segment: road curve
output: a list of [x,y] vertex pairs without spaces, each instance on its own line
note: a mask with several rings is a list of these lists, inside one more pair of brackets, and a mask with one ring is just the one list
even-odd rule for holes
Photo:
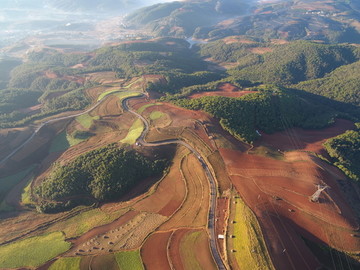
[[182,145],[187,148],[197,157],[201,164],[204,169],[210,184],[210,205],[208,223],[208,228],[210,235],[210,246],[213,257],[217,265],[219,270],[226,270],[225,264],[223,263],[222,259],[218,250],[216,241],[217,237],[215,230],[215,214],[217,195],[216,184],[215,179],[205,161],[198,151],[192,147],[192,146],[181,140],[176,140],[176,139],[160,141],[152,143],[145,142],[145,137],[149,130],[149,124],[147,120],[141,115],[135,111],[129,108],[127,102],[132,99],[143,97],[146,95],[141,95],[143,96],[129,97],[122,100],[122,105],[124,110],[129,112],[141,119],[144,124],[144,129],[137,141],[139,143],[144,146],[152,146],[150,147],[165,145],[174,144],[178,144]]
[[82,112],[75,114],[67,116],[51,119],[47,121],[41,123],[41,125],[37,127],[33,133],[28,139],[15,149],[13,151],[0,161],[0,165],[4,164],[7,161],[35,137],[35,136],[41,129],[41,128],[50,123],[72,118],[85,114],[91,111],[101,104],[105,99],[105,98],[99,101],[90,108]]

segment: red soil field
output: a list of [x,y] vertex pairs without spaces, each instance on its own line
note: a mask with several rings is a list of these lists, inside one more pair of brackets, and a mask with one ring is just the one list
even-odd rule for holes
[[[319,264],[299,236],[299,233],[315,241],[328,244],[336,249],[354,252],[360,250],[360,240],[352,236],[359,226],[336,181],[338,175],[331,171],[326,170],[327,166],[322,166],[323,162],[305,153],[287,153],[284,160],[277,160],[261,156],[251,155],[228,149],[219,149],[224,160],[228,172],[234,185],[248,206],[256,213],[263,231],[270,253],[278,269],[315,269]],[[309,198],[316,190],[316,184],[327,185],[331,188],[322,193],[318,203],[310,202]]]
[[151,235],[148,238],[141,248],[141,256],[144,264],[147,270],[160,270],[171,269],[168,259],[167,254],[167,247],[169,239],[172,233],[171,231],[167,232],[158,232]]
[[144,211],[157,213],[166,216],[171,216],[181,205],[186,195],[185,184],[181,176],[179,169],[181,158],[184,153],[184,149],[176,154],[173,165],[171,166],[170,171],[157,187],[154,193],[135,204],[133,208],[139,211]]
[[326,154],[323,148],[322,144],[328,139],[343,133],[347,130],[350,130],[354,128],[354,124],[350,121],[342,119],[337,119],[334,124],[329,127],[323,129],[315,130],[307,130],[299,128],[292,128],[282,132],[278,132],[273,134],[262,133],[262,137],[255,143],[255,146],[264,145],[269,145],[275,149],[280,149],[281,151],[294,150],[302,150],[316,152],[314,153]]
[[188,98],[193,99],[199,98],[205,96],[215,96],[234,97],[240,97],[249,93],[253,93],[255,91],[239,91],[239,88],[229,83],[223,83],[218,87],[218,91],[212,91],[195,93],[189,96]]
[[168,230],[180,227],[205,227],[207,224],[207,219],[209,196],[209,184],[201,165],[194,155],[187,155],[181,163],[181,171],[186,183],[186,198],[180,209],[172,216],[170,220],[163,224],[160,228],[160,230]]
[[194,99],[206,96],[215,96],[232,97],[240,97],[250,93],[252,93],[255,91],[245,91],[231,92],[213,91],[211,92],[202,92],[190,95],[189,97],[190,99]]
[[[200,269],[217,269],[214,262],[209,249],[208,234],[203,230],[180,229],[175,231],[170,237],[169,250],[169,259],[174,269],[192,269],[188,267],[194,267],[197,263],[200,267]],[[191,234],[199,232],[200,233],[193,243],[191,242],[186,243],[188,238]],[[189,253],[193,255],[191,258],[188,255]]]
[[[217,199],[216,216],[216,221],[215,223],[216,235],[222,234],[223,236],[225,233],[229,211],[229,198],[225,197],[221,197]],[[224,258],[226,252],[223,239],[217,239],[219,251]]]

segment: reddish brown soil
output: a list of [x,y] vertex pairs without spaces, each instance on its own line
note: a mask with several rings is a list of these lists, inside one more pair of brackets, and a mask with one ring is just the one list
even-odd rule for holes
[[155,270],[170,269],[169,262],[167,256],[167,245],[170,237],[172,233],[171,231],[167,232],[160,232],[150,235],[144,244],[141,249],[141,256],[144,264],[147,270]]
[[[315,241],[328,244],[338,249],[355,252],[360,250],[360,240],[351,236],[359,227],[352,211],[346,201],[336,182],[337,176],[333,171],[328,171],[322,162],[310,156],[306,153],[289,153],[285,156],[286,160],[282,161],[221,148],[220,152],[225,161],[226,167],[234,185],[246,203],[256,214],[262,227],[269,250],[277,269],[315,269],[319,264],[298,235],[300,234],[310,237]],[[320,195],[320,203],[309,202],[309,198],[316,190],[316,184],[328,185],[330,189]]]
[[209,196],[209,188],[208,181],[204,173],[202,166],[194,155],[187,155],[181,164],[181,171],[186,183],[187,190],[186,195],[186,199],[179,210],[172,216],[170,220],[161,226],[159,230],[168,230],[180,227],[205,227],[207,224],[207,220]]
[[40,104],[30,107],[19,110],[20,112],[31,115],[36,113],[40,112],[40,110],[42,106],[42,104]]
[[[209,238],[207,233],[203,230],[199,231],[199,230],[180,229],[175,231],[170,237],[169,254],[169,258],[171,262],[174,269],[189,269],[185,266],[190,264],[187,263],[188,257],[184,257],[184,253],[188,253],[190,248],[190,252],[195,255],[193,260],[195,259],[198,264],[200,265],[200,269],[217,269],[210,252],[209,247]],[[197,238],[193,246],[190,246],[183,244],[187,237],[194,232],[202,232]]]
[[255,48],[251,48],[250,51],[255,54],[263,54],[271,52],[275,49],[267,47],[257,47]]
[[157,213],[166,216],[170,216],[179,208],[182,203],[186,193],[185,186],[180,174],[179,169],[181,158],[183,152],[178,152],[174,160],[174,164],[171,166],[170,171],[167,176],[163,179],[157,187],[155,192],[149,196],[140,201],[134,205],[134,209],[140,211],[144,211]]
[[[251,40],[244,38],[246,37],[238,36],[231,36],[223,39],[223,42],[226,44],[240,43],[247,44],[252,44],[256,42]],[[222,25],[231,24],[235,21],[230,20],[222,22]]]
[[310,151],[323,154],[325,153],[323,150],[322,144],[328,139],[343,133],[347,130],[350,130],[354,128],[354,124],[350,121],[342,119],[337,119],[334,124],[329,127],[324,129],[314,130],[306,130],[299,128],[293,128],[283,132],[278,132],[270,135],[263,133],[261,138],[255,145],[257,146],[262,144],[271,146],[276,149],[280,149],[281,151],[294,150],[300,150]]
[[[217,199],[216,218],[215,228],[216,230],[216,235],[225,234],[226,226],[227,226],[226,221],[228,217],[229,203],[229,198],[225,197],[223,197]],[[224,243],[225,240],[221,239],[217,239],[219,249],[222,256],[224,257],[226,252],[225,248]]]
[[194,99],[206,96],[215,96],[232,97],[240,97],[250,93],[253,93],[253,91],[246,91],[230,92],[216,91],[213,91],[209,92],[202,92],[190,95],[189,97],[190,99]]
[[253,93],[255,91],[239,91],[239,88],[229,83],[223,83],[218,87],[218,91],[213,91],[196,93],[189,96],[190,99],[201,98],[199,97],[208,96],[215,96],[234,97],[240,97],[245,95],[249,93]]
[[181,229],[174,231],[170,238],[169,253],[169,259],[174,269],[184,269],[183,260],[182,262],[181,253],[181,242],[184,237],[190,232],[193,232],[193,230],[185,229]]

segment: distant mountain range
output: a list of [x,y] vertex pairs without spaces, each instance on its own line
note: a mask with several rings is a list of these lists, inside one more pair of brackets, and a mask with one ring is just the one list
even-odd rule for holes
[[312,0],[276,1],[245,1],[225,0],[221,1],[211,0],[209,1],[197,1],[175,2],[155,5],[140,9],[127,17],[128,25],[134,27],[145,27],[156,36],[175,36],[179,37],[190,36],[203,39],[217,39],[232,35],[245,35],[263,39],[276,38],[291,40],[303,39],[308,40],[320,40],[331,43],[345,42],[356,43],[360,42],[360,11],[360,5],[359,1],[342,0],[316,1]]
[[160,2],[165,2],[167,1],[155,0],[151,0],[147,1],[143,0],[30,0],[32,1],[24,0],[2,0],[1,6],[0,8],[45,8],[43,7],[59,9],[63,11],[78,12],[87,12],[91,11],[102,12],[110,12],[115,14],[118,13],[118,14],[125,10],[133,9],[138,8],[142,6],[149,5]]

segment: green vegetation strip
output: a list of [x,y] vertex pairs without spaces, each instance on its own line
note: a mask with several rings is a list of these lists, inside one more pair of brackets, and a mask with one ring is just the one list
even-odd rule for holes
[[180,249],[181,257],[186,259],[183,260],[185,269],[201,269],[201,267],[199,263],[196,258],[196,256],[194,252],[194,247],[198,239],[201,235],[202,231],[199,231],[195,232],[190,233],[192,234],[187,234],[181,242]]
[[129,131],[126,137],[122,140],[121,139],[121,143],[125,143],[130,144],[130,145],[135,143],[142,133],[144,128],[143,121],[142,123],[141,119],[137,119],[133,124],[129,130]]
[[128,251],[117,253],[115,254],[116,260],[120,269],[121,270],[144,270],[144,268],[140,254],[140,250],[135,250],[133,251]]
[[32,267],[36,267],[41,265],[60,254],[64,253],[66,251],[70,248],[71,244],[67,242],[65,242],[63,233],[59,232],[55,232],[50,234],[34,237],[23,240],[18,241],[7,245],[0,246],[0,268],[9,268]]
[[67,238],[77,237],[83,234],[96,227],[111,223],[112,222],[117,219],[128,211],[128,209],[122,209],[113,213],[104,213],[101,209],[97,208],[79,214],[63,222],[58,223],[51,228],[52,231],[57,230],[62,230],[65,234]]
[[266,248],[261,231],[260,227],[254,215],[246,205],[242,201],[239,197],[233,200],[235,204],[234,224],[232,224],[232,220],[230,220],[230,226],[234,228],[233,236],[228,240],[233,247],[234,253],[232,253],[239,266],[240,269],[274,269]]
[[31,185],[33,178],[31,178],[28,183],[26,187],[25,187],[21,196],[21,200],[22,204],[26,205],[30,205],[34,203],[33,202],[31,196]]
[[85,128],[89,129],[91,126],[93,122],[93,120],[98,120],[99,118],[99,116],[95,116],[93,117],[88,114],[84,114],[82,115],[81,115],[77,117],[76,116],[76,121],[79,123]]
[[66,258],[60,258],[49,267],[49,270],[79,270],[80,268],[81,257],[68,257]]
[[149,104],[143,105],[139,110],[138,108],[138,113],[140,113],[140,114],[144,112],[147,108],[158,105],[162,105],[162,103],[151,103],[153,104]]
[[153,111],[150,115],[150,119],[154,121],[155,120],[162,118],[164,115],[165,117],[165,114],[159,111]]

